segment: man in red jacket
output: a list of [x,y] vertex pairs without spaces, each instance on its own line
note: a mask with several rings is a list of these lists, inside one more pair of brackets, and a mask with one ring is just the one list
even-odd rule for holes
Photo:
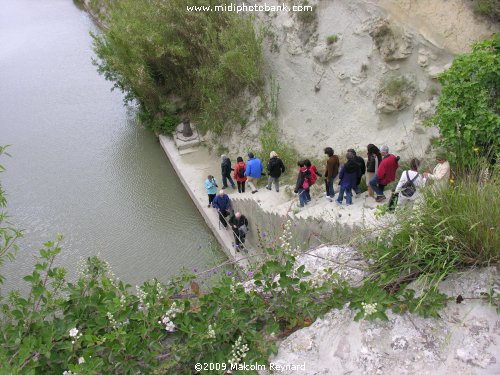
[[381,153],[383,158],[380,164],[377,172],[370,182],[370,185],[377,194],[376,201],[379,202],[383,202],[386,198],[384,194],[384,188],[390,183],[395,180],[396,176],[396,171],[399,166],[397,157],[389,153],[389,148],[385,145],[381,147]]

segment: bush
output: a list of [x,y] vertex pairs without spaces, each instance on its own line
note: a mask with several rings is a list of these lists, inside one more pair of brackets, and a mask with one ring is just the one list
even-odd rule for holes
[[291,175],[295,171],[295,167],[299,157],[298,152],[284,139],[275,122],[269,119],[261,128],[260,140],[261,144],[263,162],[266,166],[266,161],[269,160],[270,151],[275,151],[282,160],[286,168],[285,175]]
[[478,183],[476,175],[465,176],[444,190],[436,192],[431,189],[424,190],[424,200],[412,209],[397,210],[394,219],[395,223],[381,229],[376,239],[367,243],[364,248],[366,256],[373,260],[373,279],[383,286],[396,289],[401,284],[420,278],[434,285],[452,272],[463,267],[499,265],[500,258],[499,212],[498,175],[494,174],[488,182]]
[[495,21],[500,21],[500,4],[498,0],[474,0],[473,4],[473,9],[475,13],[485,17],[490,18]]
[[[299,6],[302,6],[301,11],[296,12],[298,20],[304,24],[309,24],[313,22],[316,18],[316,6],[311,6],[308,1],[309,0],[303,0],[300,4]],[[310,8],[306,8],[308,7],[312,7],[312,9]]]
[[500,99],[499,95],[500,81],[500,34],[497,34],[493,39],[473,45],[472,52],[456,57],[450,69],[440,75],[438,79],[442,86],[441,93],[435,116],[430,119],[428,123],[439,128],[441,136],[439,144],[448,150],[452,161],[460,167],[472,168],[479,158],[486,157],[491,163],[496,159],[500,145]]
[[334,44],[334,43],[338,41],[338,36],[334,34],[333,35],[329,35],[326,39],[328,45]]
[[143,110],[154,116],[169,104],[169,97],[175,95],[187,103],[187,108],[199,112],[198,125],[200,129],[221,132],[235,113],[239,113],[241,106],[235,105],[233,98],[239,97],[245,90],[258,91],[262,85],[261,74],[262,59],[261,40],[256,37],[251,19],[231,12],[186,12],[186,5],[219,5],[218,1],[200,1],[174,0],[166,2],[161,0],[123,0],[110,5],[105,29],[101,35],[93,35],[95,51],[98,57],[96,64],[100,73],[126,94],[126,100],[137,100]]

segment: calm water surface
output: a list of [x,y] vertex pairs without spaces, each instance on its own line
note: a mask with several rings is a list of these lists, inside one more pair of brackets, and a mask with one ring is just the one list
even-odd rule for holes
[[18,276],[31,273],[34,257],[43,242],[53,238],[58,231],[65,236],[59,263],[73,270],[79,258],[97,254],[108,260],[117,276],[134,284],[156,276],[164,280],[184,266],[190,268],[204,268],[222,259],[223,255],[215,245],[215,241],[175,174],[155,137],[148,131],[136,125],[131,114],[123,105],[123,94],[110,91],[111,84],[98,75],[91,61],[93,55],[89,31],[96,31],[90,19],[69,0],[0,0],[0,144],[11,144],[9,151],[13,158],[1,158],[8,171],[1,176],[3,185],[8,194],[9,212],[15,225],[26,230],[25,238],[20,242],[21,249],[14,264],[7,263],[1,271],[7,277],[7,285],[19,285]]

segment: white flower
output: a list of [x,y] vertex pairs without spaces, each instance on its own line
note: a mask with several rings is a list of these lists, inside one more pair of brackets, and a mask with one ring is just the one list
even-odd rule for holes
[[78,364],[82,364],[85,363],[85,359],[83,357],[79,357],[78,360]]
[[365,316],[369,316],[373,314],[377,311],[377,303],[366,303],[362,302],[362,306],[364,311],[365,311]]
[[451,236],[445,236],[445,241],[453,241],[454,239],[454,237],[450,235]]
[[74,375],[71,371],[67,370],[63,372],[63,375]]
[[80,331],[76,328],[72,328],[69,332],[70,337],[77,337],[77,336],[79,332]]
[[[216,334],[214,329],[213,328],[211,324],[209,324],[207,330],[207,331],[209,338],[214,339],[216,338]],[[214,325],[215,327],[215,324]]]

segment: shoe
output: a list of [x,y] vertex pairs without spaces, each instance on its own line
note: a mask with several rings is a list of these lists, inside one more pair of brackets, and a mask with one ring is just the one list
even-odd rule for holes
[[327,199],[325,200],[328,200],[330,202],[334,201],[333,200],[331,197],[327,195],[325,198]]
[[279,189],[276,189],[276,192],[279,193]]
[[266,187],[267,190],[272,190],[271,187],[267,186]]
[[335,201],[337,205],[341,206],[342,204],[342,202],[340,202],[337,200]]
[[258,193],[256,192],[259,190],[256,190],[252,191],[252,194]]
[[387,198],[386,199],[385,195],[383,196],[377,196],[375,200],[377,201],[375,202],[379,202],[377,203],[385,201]]
[[208,204],[208,208],[211,208],[211,204]]

